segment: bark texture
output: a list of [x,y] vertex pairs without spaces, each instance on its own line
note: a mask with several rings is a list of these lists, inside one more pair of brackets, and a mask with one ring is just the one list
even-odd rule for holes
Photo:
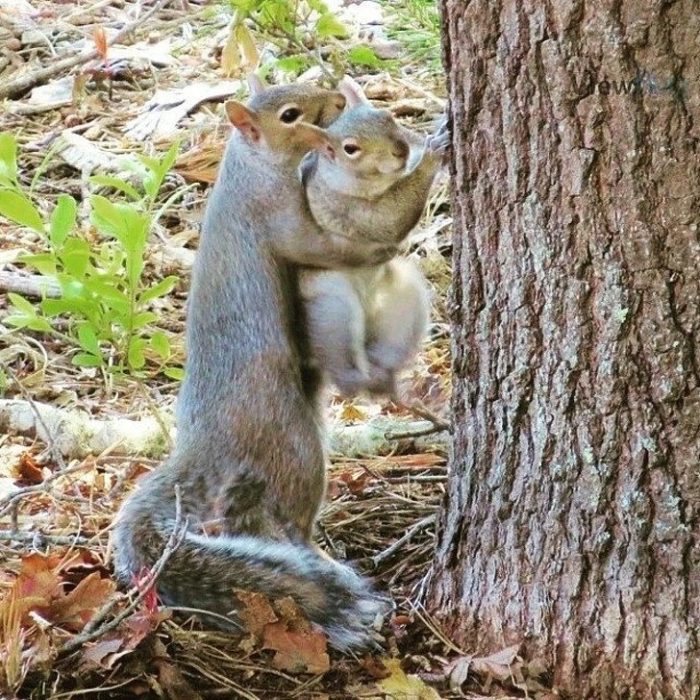
[[697,1],[581,0],[443,0],[443,23],[454,135],[454,456],[427,601],[452,636],[468,648],[486,652],[520,641],[526,654],[549,664],[557,686],[574,698],[696,698],[700,696],[700,8]]

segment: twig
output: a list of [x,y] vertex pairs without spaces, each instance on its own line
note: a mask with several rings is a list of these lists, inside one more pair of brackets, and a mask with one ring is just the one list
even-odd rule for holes
[[451,432],[451,425],[446,421],[441,418],[434,413],[419,400],[414,400],[408,403],[403,402],[399,399],[393,401],[397,406],[412,413],[418,417],[427,420],[433,424],[437,431],[446,431]]
[[183,541],[187,533],[187,520],[183,521],[182,516],[179,485],[175,486],[176,505],[175,518],[172,531],[160,557],[144,579],[140,581],[129,591],[128,595],[135,597],[125,609],[108,622],[104,622],[113,609],[116,603],[115,598],[108,601],[93,617],[86,625],[82,632],[69,640],[58,650],[59,655],[64,655],[72,652],[87,642],[97,638],[118,627],[120,623],[135,611],[153,586],[168,560]]
[[415,438],[443,432],[445,431],[441,428],[432,423],[424,428],[417,428],[417,429],[404,432],[386,432],[384,436],[386,440],[398,440]]
[[[24,74],[0,84],[0,100],[14,97],[25,92],[36,85],[44,82],[61,73],[100,57],[100,52],[92,50],[83,53],[65,58],[54,62],[50,65],[33,72]],[[143,25],[148,18],[168,4],[172,0],[160,0],[142,16],[126,25],[108,42],[109,46],[118,43],[129,34]]]
[[84,461],[78,463],[66,466],[48,476],[44,481],[39,484],[19,488],[6,496],[0,499],[0,517],[10,509],[14,507],[17,502],[29,494],[48,491],[48,486],[54,481],[60,478],[68,475],[92,465]]
[[376,567],[382,562],[388,559],[392,556],[405,544],[413,538],[413,536],[423,529],[432,524],[436,521],[436,514],[433,513],[414,524],[406,533],[390,546],[384,550],[371,557],[372,565]]
[[86,545],[91,542],[91,538],[79,536],[70,536],[52,535],[35,532],[0,530],[0,540],[5,540],[23,542],[31,542],[35,548],[39,548],[43,543],[63,546]]

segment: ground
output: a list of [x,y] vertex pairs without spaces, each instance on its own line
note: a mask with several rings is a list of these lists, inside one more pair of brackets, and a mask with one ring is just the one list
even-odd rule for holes
[[[0,128],[18,143],[16,182],[10,184],[0,162],[0,233],[0,427],[0,660],[0,695],[40,698],[76,697],[433,698],[496,692],[501,697],[539,691],[510,649],[488,658],[473,658],[447,640],[419,602],[433,552],[434,517],[446,484],[446,433],[387,402],[344,401],[329,391],[328,410],[334,448],[326,507],[319,524],[318,540],[335,558],[351,561],[393,596],[398,609],[381,627],[381,649],[358,658],[326,655],[324,640],[291,610],[252,599],[250,628],[240,639],[202,629],[185,614],[160,611],[148,585],[116,594],[110,577],[109,530],[120,503],[140,474],[155,467],[171,445],[173,408],[183,361],[184,310],[201,215],[226,136],[221,106],[224,95],[246,95],[237,82],[259,54],[270,67],[270,82],[295,78],[282,68],[313,75],[353,73],[377,105],[388,108],[408,126],[428,133],[442,112],[445,96],[439,56],[439,22],[431,0],[337,6],[325,15],[278,26],[256,12],[236,26],[230,5],[182,1],[149,3],[0,0],[0,99],[6,98]],[[45,286],[57,262],[25,257],[57,250],[51,214],[61,195],[70,194],[78,204],[75,236],[87,242],[91,264],[102,254],[120,270],[128,244],[88,213],[96,194],[107,202],[130,201],[130,188],[142,188],[131,198],[146,214],[148,236],[134,256],[142,261],[140,292],[172,277],[156,296],[143,300],[144,330],[119,337],[113,320],[94,317],[80,309],[40,307],[40,296],[56,299],[56,280]],[[443,176],[412,239],[410,253],[419,259],[435,293],[430,337],[402,384],[404,396],[446,417],[449,397],[449,331],[445,311],[451,246],[447,182]],[[162,156],[172,145],[174,162],[151,197],[134,161],[137,155]],[[13,186],[37,209],[39,222],[11,207]],[[68,65],[62,60],[82,52],[98,52]],[[8,177],[9,137],[0,146]],[[267,5],[301,8],[281,0]],[[79,274],[63,259],[63,272]],[[127,25],[126,38],[113,36]],[[133,164],[125,176],[124,157]]]

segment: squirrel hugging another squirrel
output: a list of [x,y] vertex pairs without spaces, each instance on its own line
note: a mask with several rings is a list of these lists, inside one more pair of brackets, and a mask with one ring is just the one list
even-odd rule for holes
[[[236,630],[237,589],[258,591],[274,599],[291,595],[309,619],[323,627],[332,645],[341,650],[372,645],[374,619],[390,609],[390,603],[349,567],[328,559],[311,543],[313,525],[324,495],[326,467],[318,395],[321,383],[318,369],[310,362],[311,345],[320,349],[319,368],[343,342],[352,342],[352,366],[362,369],[377,356],[390,373],[413,352],[404,350],[399,359],[375,351],[371,335],[342,339],[335,319],[325,320],[335,308],[374,329],[368,300],[390,279],[400,295],[403,279],[423,301],[426,297],[421,277],[391,258],[422,210],[440,155],[428,146],[413,169],[407,169],[408,131],[396,141],[396,126],[390,118],[364,135],[361,125],[377,111],[362,104],[339,117],[347,102],[363,101],[348,88],[342,93],[301,84],[264,89],[252,80],[254,94],[248,106],[229,100],[225,109],[235,129],[226,148],[219,175],[207,205],[191,287],[187,325],[188,364],[178,403],[178,432],[174,451],[162,466],[143,478],[120,510],[114,531],[116,577],[127,584],[158,560],[175,525],[178,500],[187,528],[183,539],[165,563],[156,583],[163,603],[198,609],[205,624]],[[349,197],[365,195],[353,185],[352,166],[336,179],[334,171],[346,165],[332,160],[341,151],[352,157],[351,139],[363,153],[377,146],[380,186],[364,206],[377,212],[348,210]],[[328,287],[324,274],[345,276],[348,299]],[[386,169],[379,145],[387,141],[400,151]],[[305,194],[297,172],[304,155],[315,148],[321,154],[304,165]],[[315,193],[326,186],[334,193],[319,205]],[[330,377],[344,376],[345,368],[330,361]],[[339,335],[324,346],[324,327]],[[298,284],[300,275],[309,303],[304,305]],[[418,342],[398,326],[408,346]],[[355,386],[375,381],[368,371]],[[438,151],[446,146],[444,137],[432,140]]]

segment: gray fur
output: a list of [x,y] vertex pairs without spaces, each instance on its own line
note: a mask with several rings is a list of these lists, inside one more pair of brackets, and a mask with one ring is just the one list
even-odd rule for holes
[[[273,597],[292,595],[310,618],[325,628],[333,644],[344,649],[371,643],[371,633],[365,626],[371,614],[386,605],[353,570],[323,559],[309,546],[313,525],[325,491],[325,460],[314,378],[301,373],[306,341],[299,329],[303,322],[295,263],[320,267],[372,264],[390,258],[396,250],[390,245],[353,246],[349,240],[325,235],[309,214],[296,172],[305,147],[295,140],[299,131],[275,122],[278,109],[291,101],[303,107],[305,118],[324,124],[338,114],[338,94],[307,86],[269,89],[252,101],[249,108],[257,110],[263,139],[256,143],[235,132],[229,141],[204,219],[190,293],[187,326],[188,360],[178,404],[178,438],[170,459],[140,482],[122,508],[114,532],[116,577],[127,583],[158,560],[175,519],[175,487],[180,486],[182,511],[188,522],[188,535],[167,562],[156,584],[161,597],[170,604],[202,608],[224,615],[236,608],[234,588],[259,590]],[[208,538],[202,534],[208,522],[216,522],[222,535]]]
[[[450,139],[444,125],[424,144],[422,138],[397,124],[388,112],[375,109],[357,99],[356,106],[342,114],[327,130],[330,148],[324,152],[307,155],[300,168],[300,176],[313,217],[325,231],[346,236],[358,243],[400,244],[419,220],[433,180]],[[396,259],[379,266],[349,270],[304,271],[300,278],[300,288],[305,302],[311,349],[320,367],[344,394],[352,395],[364,389],[396,396],[396,373],[415,355],[426,332],[430,305],[427,285],[419,269],[409,261]],[[343,146],[348,141],[361,147],[361,157],[354,158],[344,155]]]

